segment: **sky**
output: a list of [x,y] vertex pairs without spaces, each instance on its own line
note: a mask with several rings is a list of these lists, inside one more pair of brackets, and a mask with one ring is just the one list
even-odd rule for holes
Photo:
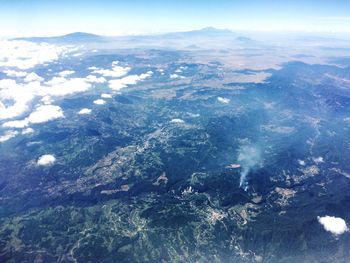
[[224,28],[238,31],[327,32],[350,32],[350,0],[344,0],[218,0],[179,0],[175,1],[165,0],[101,0],[95,1],[85,0],[0,0],[0,37],[29,36],[43,36],[60,35],[73,32],[87,32],[106,35],[146,34],[179,31],[186,31],[210,26],[220,28]]

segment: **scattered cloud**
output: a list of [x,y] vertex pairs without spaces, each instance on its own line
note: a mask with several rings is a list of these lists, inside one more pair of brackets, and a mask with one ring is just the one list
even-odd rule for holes
[[313,161],[318,164],[321,163],[325,162],[324,161],[323,157],[319,156],[321,157],[313,158]]
[[[52,44],[42,43],[35,43],[24,41],[0,41],[0,67],[4,67],[3,71],[7,76],[19,78],[18,80],[8,79],[0,79],[0,119],[12,119],[18,117],[26,112],[30,110],[33,100],[37,97],[41,98],[41,102],[47,105],[52,103],[52,96],[63,96],[85,91],[91,87],[91,82],[101,82],[106,80],[102,78],[66,78],[75,72],[71,70],[62,71],[58,75],[45,83],[43,78],[34,72],[27,72],[23,70],[29,70],[37,65],[55,61],[73,50],[72,48],[63,46],[57,46]],[[28,118],[20,121],[16,121],[11,123],[17,127],[22,126],[26,126],[28,122]]]
[[322,217],[318,217],[318,220],[320,224],[322,224],[325,230],[330,232],[335,235],[340,235],[344,233],[349,230],[344,219],[338,217],[330,216],[326,216]]
[[93,75],[89,75],[85,78],[85,82],[86,81],[90,83],[105,83],[107,80],[103,77],[97,77]]
[[222,97],[218,97],[217,100],[221,103],[226,104],[230,103],[230,99]]
[[109,98],[112,98],[112,95],[111,94],[103,93],[102,95],[101,93],[101,98],[107,98],[105,99]]
[[53,105],[43,105],[41,106],[37,107],[35,111],[31,113],[27,119],[28,119],[29,123],[41,123],[60,118],[64,117],[63,112],[63,111],[59,106]]
[[40,166],[50,166],[54,164],[56,160],[56,159],[53,155],[49,154],[45,154],[45,155],[40,156],[37,162],[37,165]]
[[75,78],[67,79],[63,77],[54,77],[53,79],[45,83],[46,87],[43,88],[45,93],[52,96],[62,96],[69,95],[75,93],[82,92],[88,90],[91,86],[91,84],[86,82],[84,78]]
[[151,71],[146,72],[148,73],[143,73],[139,75],[130,75],[120,79],[110,80],[109,83],[109,87],[114,90],[119,90],[128,86],[129,85],[134,85],[138,83],[138,82],[150,77],[154,73]]
[[[33,99],[34,97],[33,93],[33,89],[37,88],[38,86],[35,82],[28,85],[20,85],[16,83],[16,81],[9,79],[0,80],[0,119],[5,119],[17,117],[23,113],[28,110],[29,104]],[[10,105],[5,105],[3,102],[5,101],[10,101],[13,103]]]
[[298,160],[299,165],[303,166],[307,165],[306,164],[304,160]]
[[181,76],[177,74],[170,74],[170,79],[178,79],[179,78],[183,79],[186,77],[182,76]]
[[0,67],[8,67],[22,69],[22,70],[32,68],[37,65],[46,63],[58,60],[61,55],[63,55],[69,51],[68,47],[62,46],[54,45],[46,43],[36,43],[25,41],[12,41],[7,40],[3,41],[0,41]]
[[4,142],[16,136],[19,133],[16,131],[14,131],[10,130],[12,131],[7,131],[5,134],[0,136],[0,143]]
[[[130,67],[126,67],[118,66],[118,62],[116,61],[112,63],[112,69],[100,69],[93,67],[94,69],[92,72],[92,73],[99,74],[103,76],[108,77],[118,78],[124,76],[130,71]],[[90,68],[92,68],[91,66]]]
[[28,117],[22,120],[17,120],[5,122],[2,127],[13,128],[24,128],[28,126],[30,124],[43,123],[52,120],[64,117],[62,109],[58,106],[54,105],[42,105],[35,109],[35,111],[31,113]]
[[63,71],[59,73],[57,74],[62,77],[66,77],[75,73],[75,71],[70,70],[67,70]]
[[98,99],[92,102],[97,105],[102,105],[106,103],[106,101],[101,99]]
[[33,72],[32,72],[28,74],[24,79],[25,82],[29,82],[38,81],[40,82],[44,80],[44,79],[35,73]]
[[172,123],[176,123],[180,124],[181,123],[185,123],[185,121],[181,119],[177,118],[172,119],[170,122]]
[[25,128],[27,129],[23,129],[22,132],[23,135],[34,133],[34,129],[30,128]]
[[7,76],[12,77],[25,77],[28,73],[24,71],[9,70],[5,70],[3,71]]
[[91,114],[91,111],[93,110],[86,108],[81,109],[78,113],[78,114],[82,115],[87,114]]

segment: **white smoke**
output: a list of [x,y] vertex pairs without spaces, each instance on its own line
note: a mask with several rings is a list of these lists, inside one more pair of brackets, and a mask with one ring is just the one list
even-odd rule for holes
[[247,176],[251,170],[261,165],[261,152],[259,147],[255,146],[247,145],[243,145],[245,146],[240,147],[238,154],[238,161],[242,167],[240,179],[240,187],[244,189],[246,191],[248,188]]

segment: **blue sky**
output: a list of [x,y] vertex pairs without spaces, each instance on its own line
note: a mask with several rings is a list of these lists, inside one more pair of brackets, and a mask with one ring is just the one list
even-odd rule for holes
[[291,31],[324,32],[350,32],[350,0],[242,0],[238,1],[232,0],[179,0],[175,1],[163,0],[126,0],[122,1],[102,0],[97,1],[81,0],[62,0],[58,1],[50,0],[0,0],[0,35],[5,36],[56,35],[79,31],[110,35],[154,33],[189,30],[210,26],[243,31]]

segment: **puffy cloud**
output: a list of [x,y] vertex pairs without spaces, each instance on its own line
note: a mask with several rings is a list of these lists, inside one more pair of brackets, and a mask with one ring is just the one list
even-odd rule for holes
[[76,78],[68,79],[61,77],[54,77],[53,79],[45,83],[46,87],[43,88],[44,93],[45,93],[52,96],[62,96],[69,95],[75,93],[82,92],[88,90],[91,86],[91,84],[87,83],[84,78]]
[[[23,86],[16,83],[16,81],[8,79],[0,80],[0,119],[5,119],[12,118],[18,116],[28,110],[28,105],[32,100],[34,98],[33,91],[36,85],[35,82],[28,85]],[[10,105],[6,105],[1,102],[3,101],[10,101],[14,102]]]
[[323,157],[319,156],[321,157],[313,158],[313,161],[318,164],[319,163],[323,163],[324,161]]
[[88,75],[85,79],[85,81],[92,83],[105,83],[107,80],[103,77],[97,77],[93,75]]
[[30,128],[25,128],[27,129],[23,129],[22,132],[23,135],[34,133],[34,129]]
[[27,119],[28,119],[29,123],[41,123],[60,118],[64,117],[62,109],[58,106],[54,105],[41,105],[43,106],[39,106],[35,111],[31,113]]
[[124,77],[120,79],[110,80],[109,83],[109,87],[114,90],[119,90],[123,88],[127,87],[127,85],[134,85],[138,82],[143,80],[151,76],[154,73],[151,71],[146,72],[148,73],[143,73],[139,75],[131,75]]
[[101,98],[112,98],[112,95],[111,94],[103,93],[101,94]]
[[92,102],[97,105],[102,105],[106,103],[106,101],[101,99],[98,99]]
[[[116,78],[121,77],[125,75],[129,72],[130,68],[131,67],[126,67],[118,66],[118,62],[116,61],[112,63],[112,69],[95,69],[91,72],[93,73],[102,75],[106,77],[112,77]],[[92,68],[91,66],[90,69]]]
[[36,65],[54,61],[69,51],[67,47],[61,46],[45,43],[36,43],[25,41],[12,41],[7,40],[3,41],[0,41],[0,67],[15,67],[21,69],[27,69],[32,68]]
[[4,70],[4,72],[7,76],[12,77],[25,77],[28,73],[23,71],[9,70]]
[[40,166],[49,166],[54,164],[56,160],[56,159],[53,155],[49,154],[45,154],[45,155],[40,156],[37,162],[37,165]]
[[330,216],[326,216],[322,217],[318,217],[318,220],[320,224],[322,224],[325,230],[330,232],[335,235],[340,235],[344,233],[349,230],[344,219],[338,217]]
[[29,82],[38,81],[40,82],[44,80],[43,78],[36,74],[37,73],[31,72],[33,73],[29,73],[24,79],[25,82]]
[[52,103],[53,102],[52,98],[48,95],[45,96],[41,98],[43,99],[39,100],[44,104],[47,105]]
[[177,118],[173,119],[169,122],[174,123],[180,123],[178,124],[183,123],[184,123],[184,120]]
[[[66,47],[43,43],[33,43],[25,41],[0,41],[0,67],[4,67],[4,73],[11,77],[23,77],[24,83],[18,83],[14,80],[10,79],[4,79],[0,80],[0,119],[9,119],[17,117],[29,110],[31,103],[35,97],[47,98],[43,102],[49,105],[52,101],[50,96],[62,96],[84,91],[90,88],[91,84],[83,78],[75,78],[67,79],[64,77],[74,72],[72,71],[64,71],[60,73],[61,77],[56,77],[47,82],[43,83],[44,79],[40,76],[33,72],[29,73],[13,69],[13,68],[28,69],[33,67],[39,64],[43,64],[57,60],[72,50]],[[26,123],[22,121],[21,123],[17,122],[13,125],[20,126]],[[95,81],[102,81],[101,78]]]
[[66,70],[64,71],[63,71],[57,74],[60,75],[58,76],[64,77],[68,76],[76,72],[71,70]]
[[28,117],[22,120],[17,120],[5,122],[3,125],[3,127],[19,128],[23,128],[27,126],[32,123],[34,124],[37,123],[42,123],[59,118],[60,118],[64,117],[62,109],[58,106],[54,105],[42,105],[35,109],[35,111],[31,113]]
[[181,76],[177,74],[170,74],[170,79],[178,79],[179,78],[183,79],[186,77],[182,76]]
[[91,114],[91,109],[85,108],[82,109],[77,113],[81,115],[87,114]]
[[230,103],[230,99],[222,97],[218,97],[217,100],[221,103],[226,104]]
[[24,120],[17,120],[5,122],[3,125],[3,127],[10,128],[24,128],[29,125],[29,123],[27,119],[22,119]]
[[[88,90],[91,86],[91,83],[86,82],[84,78],[75,78],[67,79],[63,77],[55,77],[48,81],[43,83],[39,83],[40,77],[33,73],[33,75],[27,75],[31,76],[32,80],[36,79],[37,80],[28,83],[18,84],[15,80],[7,79],[0,80],[0,119],[8,119],[16,117],[28,111],[30,104],[35,97],[42,97],[42,103],[47,104],[53,103],[52,102],[51,96],[64,96]],[[7,104],[13,102],[9,105]]]
[[299,165],[303,166],[307,165],[306,164],[304,160],[298,160]]
[[16,136],[19,133],[16,131],[7,131],[4,135],[0,136],[0,143],[4,142]]

